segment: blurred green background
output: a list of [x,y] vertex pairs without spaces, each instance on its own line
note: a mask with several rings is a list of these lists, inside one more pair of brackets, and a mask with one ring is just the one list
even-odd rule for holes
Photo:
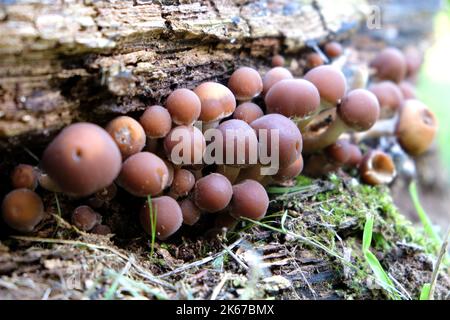
[[424,64],[419,76],[417,87],[417,95],[435,112],[439,122],[438,142],[441,150],[442,161],[446,167],[450,179],[450,128],[449,124],[450,120],[450,0],[448,0],[446,9],[437,15],[434,22],[435,26],[435,32],[433,46],[426,52]]

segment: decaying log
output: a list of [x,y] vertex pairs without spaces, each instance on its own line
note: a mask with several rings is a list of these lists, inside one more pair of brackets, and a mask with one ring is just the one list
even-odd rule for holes
[[363,1],[286,1],[282,0],[228,1],[222,0],[200,1],[112,1],[50,0],[44,1],[19,0],[0,2],[0,148],[43,141],[51,132],[75,121],[88,120],[103,124],[114,115],[138,111],[151,104],[162,103],[170,91],[178,87],[192,88],[202,81],[211,80],[224,81],[236,65],[252,65],[263,71],[268,68],[271,56],[277,51],[291,56],[302,51],[309,41],[320,42],[332,37],[345,37],[358,28],[366,13]]

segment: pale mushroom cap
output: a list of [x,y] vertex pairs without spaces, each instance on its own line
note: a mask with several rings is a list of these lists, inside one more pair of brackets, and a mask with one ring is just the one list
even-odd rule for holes
[[354,130],[359,131],[365,131],[372,127],[379,118],[380,113],[380,109],[378,101],[375,95],[369,91],[364,89],[356,89],[349,92],[344,98],[341,104],[338,108],[338,115],[346,124],[348,126]]
[[37,187],[38,181],[38,173],[36,169],[32,166],[27,164],[18,164],[14,169],[11,174],[11,181],[13,188],[17,189],[21,188],[25,188],[33,190]]
[[309,81],[301,79],[288,79],[286,80],[282,80],[274,84],[267,93],[265,97],[265,102],[268,113],[278,113],[288,117],[294,117],[303,118],[314,114],[320,105],[320,96],[316,87]]
[[388,184],[392,182],[396,175],[396,170],[395,165],[391,157],[385,153],[379,150],[373,150],[368,152],[364,157],[361,162],[360,169],[360,173],[362,180],[366,183],[371,185]]
[[[180,206],[173,198],[166,196],[156,197],[151,199],[152,210],[153,216],[156,216],[156,237],[161,240],[165,240],[176,232],[181,227],[183,220],[183,215]],[[143,228],[147,234],[151,235],[152,231],[148,201],[146,201],[140,212],[140,221]]]
[[220,174],[215,173],[211,173],[197,181],[194,188],[194,202],[201,210],[212,213],[220,211],[226,208],[230,202],[233,194],[232,186],[228,179],[224,176]]
[[182,212],[183,218],[183,222],[184,224],[192,226],[193,225],[199,220],[201,216],[201,212],[200,210],[194,203],[191,199],[186,198],[179,203]]
[[128,158],[123,164],[118,180],[119,185],[132,194],[139,197],[145,197],[149,195],[155,196],[161,193],[163,189],[167,186],[167,182],[169,178],[169,171],[163,160],[157,156],[149,152],[140,152]]
[[416,91],[414,85],[413,85],[409,82],[405,81],[401,81],[398,86],[402,93],[405,100],[410,99],[416,99]]
[[398,85],[390,81],[384,81],[377,83],[370,86],[369,89],[376,97],[379,103],[380,107],[380,118],[388,118],[393,116],[401,107],[403,103],[403,95]]
[[228,82],[228,86],[235,96],[237,100],[242,101],[247,101],[252,99],[257,96],[262,92],[263,88],[263,83],[261,77],[258,72],[254,69],[249,67],[241,67],[234,71],[230,78]]
[[263,94],[266,94],[273,85],[278,82],[282,80],[290,79],[294,79],[292,74],[288,69],[281,67],[275,67],[271,69],[264,75],[263,80]]
[[139,121],[143,128],[147,136],[151,138],[162,138],[166,136],[172,128],[172,119],[168,110],[160,105],[154,105],[147,108],[142,115]]
[[438,126],[437,119],[433,112],[424,104],[418,100],[410,99],[412,100],[406,100],[400,112],[400,116],[397,124],[396,131],[397,140],[406,152],[411,155],[416,156],[421,154],[428,150],[435,138]]
[[107,125],[105,129],[111,136],[119,148],[123,158],[125,159],[131,155],[141,151],[144,148],[146,140],[146,135],[142,127],[139,122],[132,118],[127,116],[121,116],[114,119]]
[[189,171],[185,169],[176,169],[174,173],[174,176],[173,181],[171,185],[171,192],[177,196],[186,196],[193,188],[195,184],[195,178],[193,174]]
[[234,113],[233,114],[233,118],[236,119],[242,120],[249,124],[258,118],[263,117],[264,113],[260,107],[254,103],[250,102],[245,102],[239,105],[238,105]]
[[236,102],[235,97],[231,91],[225,86],[219,83],[213,82],[205,82],[196,87],[194,91],[200,99],[201,103],[201,113],[198,119],[207,123],[217,121],[232,114],[236,107]]
[[34,192],[25,188],[13,190],[4,197],[2,205],[2,216],[7,225],[13,229],[22,232],[30,232],[41,222],[44,217],[44,207],[41,198]]
[[321,98],[325,101],[330,104],[335,105],[343,98],[346,92],[346,79],[343,73],[338,68],[328,65],[324,65],[312,69],[305,74],[304,79],[310,81],[316,87],[319,92]]
[[44,170],[57,185],[66,193],[78,196],[87,196],[111,184],[117,176],[120,171],[121,163],[121,155],[119,149],[114,141],[106,131],[97,125],[89,123],[77,123],[69,126],[62,130],[59,134],[47,147],[42,157],[42,166]]
[[390,80],[398,83],[405,78],[407,70],[407,65],[405,57],[401,51],[395,48],[390,47],[384,49],[374,58],[370,64],[370,66],[376,69],[376,74],[378,78],[385,80]]
[[[195,164],[196,159],[197,160],[201,161],[206,149],[206,143],[205,138],[202,133],[198,128],[191,126],[178,126],[171,130],[164,140],[164,149],[167,156],[173,163],[177,164],[188,165]],[[182,163],[177,163],[179,159]]]
[[285,62],[285,58],[281,55],[277,54],[272,57],[271,63],[272,67],[280,67],[284,66]]
[[191,125],[199,118],[201,110],[201,102],[198,96],[192,91],[188,89],[183,88],[173,91],[168,97],[166,103],[166,107],[169,112],[174,123],[178,125]]
[[233,216],[238,217],[244,217],[256,220],[262,219],[265,215],[267,211],[269,204],[269,199],[266,191],[262,185],[258,182],[253,180],[245,180],[240,183],[233,186],[233,196],[231,204],[231,212]]

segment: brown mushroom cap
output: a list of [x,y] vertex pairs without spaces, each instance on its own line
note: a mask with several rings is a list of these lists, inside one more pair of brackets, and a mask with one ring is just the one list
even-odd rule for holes
[[144,148],[146,140],[146,135],[141,125],[134,119],[130,117],[126,116],[121,116],[114,119],[106,126],[106,130],[111,136],[118,146],[123,158],[125,159],[131,155],[141,151]]
[[171,185],[170,192],[177,197],[179,197],[186,196],[193,188],[195,184],[195,178],[193,174],[189,171],[185,169],[176,169],[174,173],[174,176],[173,181]]
[[306,60],[307,66],[310,68],[314,68],[324,64],[324,61],[321,55],[315,52],[314,52],[307,55]]
[[194,202],[201,210],[212,213],[220,211],[226,208],[230,202],[233,194],[232,186],[228,179],[224,176],[220,174],[216,173],[212,173],[196,181],[194,189]]
[[402,93],[405,100],[410,99],[416,99],[417,95],[416,96],[416,91],[414,85],[407,81],[401,81],[398,86]]
[[246,102],[237,106],[234,113],[233,112],[233,117],[234,119],[238,119],[244,121],[249,124],[250,123],[258,118],[263,117],[264,113],[260,107],[254,103],[250,102]]
[[34,191],[37,186],[38,182],[38,173],[36,169],[32,166],[27,164],[18,164],[14,169],[11,174],[11,181],[13,188],[17,189],[22,188],[26,188]]
[[271,69],[264,75],[263,80],[263,94],[265,95],[274,84],[282,80],[290,79],[294,79],[292,74],[288,69],[281,67],[275,67]]
[[310,81],[316,87],[320,94],[320,98],[329,104],[336,105],[344,96],[346,92],[346,79],[344,75],[340,70],[335,67],[328,65],[324,65],[312,69],[305,74],[304,79]]
[[[167,156],[174,164],[190,165],[202,160],[204,154],[206,149],[206,142],[202,132],[198,128],[191,126],[177,126],[171,130],[164,140],[164,149]],[[190,149],[190,157],[188,157],[188,153]],[[181,152],[176,153],[177,149]],[[181,159],[181,163],[177,162]],[[181,158],[177,160],[178,156]]]
[[335,58],[341,55],[343,51],[342,45],[339,43],[335,41],[330,41],[332,42],[328,42],[324,47],[324,50],[327,56],[331,58]]
[[[156,216],[156,237],[161,240],[165,240],[177,231],[181,227],[183,220],[183,215],[179,205],[173,198],[166,196],[156,197],[151,199],[151,203],[153,215]],[[152,235],[152,227],[150,217],[150,209],[147,201],[146,201],[140,212],[140,221],[143,228],[147,234]]]
[[[258,147],[258,140],[254,129],[244,121],[235,119],[231,119],[223,122],[216,128],[222,133],[223,153],[223,163],[228,165],[243,166],[251,164],[252,159],[251,156],[251,150],[254,150],[255,161],[257,157]],[[228,162],[232,159],[232,163]]]
[[263,89],[263,85],[261,77],[258,72],[254,69],[249,67],[241,67],[234,71],[230,78],[228,82],[228,86],[235,96],[237,100],[242,101],[247,101],[252,99],[257,96],[261,93]]
[[284,66],[285,62],[285,60],[283,56],[278,54],[272,57],[271,63],[272,67],[280,67]]
[[96,225],[101,223],[101,215],[97,213],[88,206],[84,205],[76,208],[73,212],[71,218],[72,224],[76,226],[79,229],[83,231],[89,231],[93,229]]
[[380,109],[378,101],[375,95],[369,91],[364,89],[356,89],[349,92],[344,98],[341,104],[337,109],[339,117],[345,122],[345,124],[354,130],[359,131],[365,131],[372,127],[375,122],[379,119]]
[[283,182],[288,181],[298,176],[302,172],[304,165],[303,156],[300,154],[297,160],[290,165],[284,168],[280,168],[276,174],[272,177],[274,181],[279,182]]
[[192,91],[188,89],[183,88],[173,91],[168,97],[166,103],[166,107],[169,112],[174,123],[178,125],[191,125],[199,118],[201,110],[201,102],[198,96]]
[[99,235],[103,235],[105,236],[112,233],[112,232],[111,228],[106,225],[98,224],[95,226],[94,226],[92,230],[90,230],[91,233]]
[[361,162],[360,168],[360,172],[362,180],[366,183],[371,185],[388,184],[392,182],[396,175],[396,170],[395,165],[391,157],[387,154],[379,150],[372,150],[365,155]]
[[140,197],[145,197],[149,195],[155,196],[162,192],[162,190],[166,187],[169,176],[169,172],[167,167],[163,160],[154,154],[147,152],[140,152],[129,157],[122,165],[122,169],[118,178],[118,183],[127,191],[133,195]]
[[58,186],[55,181],[48,176],[48,174],[41,172],[40,172],[38,176],[38,182],[41,187],[46,190],[49,191],[56,193],[60,193],[62,192],[61,187]]
[[119,149],[114,141],[106,131],[97,125],[89,123],[77,123],[69,126],[62,130],[59,134],[47,147],[42,157],[42,166],[44,170],[57,185],[65,192],[77,196],[87,196],[111,184],[117,176],[120,171],[121,163],[121,155]]
[[334,143],[326,148],[325,149],[325,153],[329,158],[330,160],[339,165],[347,164],[350,160],[351,155],[350,152],[350,142],[347,140],[339,139],[341,140],[338,140]]
[[309,81],[301,79],[289,79],[276,82],[267,93],[265,97],[265,102],[268,113],[278,113],[288,117],[296,117],[303,118],[314,114],[317,110],[320,104],[320,97],[319,92],[315,86]]
[[25,188],[16,189],[7,194],[3,200],[2,207],[2,216],[7,225],[13,229],[22,232],[30,232],[41,222],[44,217],[44,207],[41,198],[34,192]]
[[154,105],[147,108],[142,115],[139,121],[143,128],[147,136],[151,138],[162,138],[166,136],[172,128],[172,119],[168,110],[160,105]]
[[[256,132],[259,142],[263,144],[262,134],[266,134],[259,129],[266,129],[267,131],[268,156],[270,157],[272,153],[272,139],[275,138],[276,131],[272,130],[278,130],[279,142],[279,159],[280,167],[286,167],[288,166],[298,159],[302,149],[302,136],[297,126],[288,118],[280,114],[269,114],[257,119],[250,124],[251,126]],[[273,143],[276,143],[275,139]]]
[[406,100],[400,112],[400,116],[396,128],[396,134],[398,141],[404,150],[409,154],[415,156],[422,154],[431,146],[436,134],[438,125],[436,117],[432,111],[424,104],[420,101],[411,99],[412,100]]
[[374,58],[370,64],[370,66],[376,69],[376,74],[379,79],[386,80],[390,80],[398,83],[405,78],[407,70],[407,65],[405,57],[401,51],[395,48],[390,47],[384,49]]
[[406,76],[408,77],[412,77],[416,75],[419,71],[422,65],[423,61],[423,56],[419,50],[415,47],[409,46],[411,47],[407,47],[404,51],[404,54],[407,67],[407,72]]
[[378,100],[380,107],[380,118],[388,118],[393,116],[399,110],[403,103],[403,95],[399,87],[394,83],[390,81],[383,81],[371,85],[368,90],[374,94]]
[[231,204],[231,212],[233,216],[238,217],[244,217],[256,220],[262,219],[265,215],[267,211],[269,203],[269,199],[266,191],[262,185],[258,182],[253,180],[245,180],[240,183],[233,186],[233,196]]
[[221,84],[213,82],[205,82],[196,87],[194,91],[200,99],[201,103],[201,113],[198,119],[206,123],[213,122],[217,121],[232,114],[236,107],[236,101],[234,96],[232,92],[225,86]]
[[186,198],[179,203],[182,212],[183,218],[183,222],[184,224],[192,226],[193,225],[199,220],[201,216],[201,212],[199,208],[195,205],[193,201],[187,198]]
[[360,148],[356,145],[354,144],[350,144],[349,147],[349,151],[350,157],[348,161],[347,160],[347,165],[351,166],[352,167],[359,167],[360,164],[362,160],[362,154]]

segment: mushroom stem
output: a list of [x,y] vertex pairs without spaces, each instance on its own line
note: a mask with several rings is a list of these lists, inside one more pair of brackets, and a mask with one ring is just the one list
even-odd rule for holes
[[350,129],[340,118],[338,115],[334,120],[324,131],[320,133],[316,133],[306,134],[303,137],[303,154],[310,154],[323,149],[332,144],[337,140],[342,133]]
[[395,134],[395,130],[398,120],[398,114],[392,118],[380,120],[374,124],[372,128],[367,131],[363,132],[359,132],[353,133],[352,139],[355,143],[359,143],[365,140],[379,138],[383,136],[391,136]]

